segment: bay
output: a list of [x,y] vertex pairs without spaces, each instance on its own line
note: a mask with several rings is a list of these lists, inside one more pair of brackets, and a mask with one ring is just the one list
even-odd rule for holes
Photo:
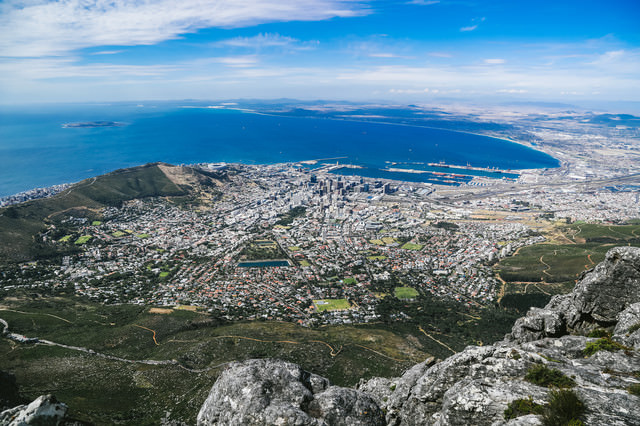
[[[137,106],[133,104],[93,105],[58,105],[0,108],[0,197],[38,187],[77,181],[117,169],[157,161],[179,164],[207,162],[238,162],[250,164],[267,164],[333,157],[348,157],[342,161],[365,166],[373,169],[386,167],[389,162],[444,162],[453,164],[516,170],[521,169],[558,167],[558,161],[546,154],[512,142],[480,135],[422,127],[318,118],[309,118],[268,115],[233,109],[184,108],[177,105]],[[62,127],[66,123],[85,122],[110,121],[126,124],[118,127]]]

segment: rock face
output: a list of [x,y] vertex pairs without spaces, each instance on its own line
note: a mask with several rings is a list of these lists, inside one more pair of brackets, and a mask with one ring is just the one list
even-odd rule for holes
[[197,418],[198,425],[363,425],[385,425],[384,416],[377,403],[369,396],[356,390],[331,386],[328,380],[303,370],[297,365],[283,361],[255,359],[233,364],[223,372],[214,385]]
[[584,274],[570,294],[553,297],[548,305],[543,309],[532,308],[525,317],[518,319],[507,339],[519,342],[531,341],[546,337],[558,337],[573,332],[585,333],[594,328],[601,327],[611,327],[617,323],[619,314],[631,305],[640,302],[640,248],[632,247],[618,247],[610,250],[603,261],[590,271]]
[[63,419],[67,411],[67,406],[57,401],[55,397],[51,395],[44,395],[39,397],[28,405],[21,405],[11,409],[6,410],[0,413],[0,425],[14,426],[33,425],[40,425],[45,426],[50,425],[54,426],[59,424]]
[[[625,247],[610,250],[604,261],[582,277],[571,294],[554,297],[544,309],[531,309],[527,316],[518,320],[504,341],[485,347],[471,346],[439,363],[430,359],[409,369],[401,378],[376,378],[361,382],[356,390],[331,386],[327,380],[307,372],[293,364],[271,360],[252,360],[233,365],[220,376],[198,416],[198,425],[266,424],[299,425],[493,425],[542,425],[540,416],[530,414],[506,421],[503,413],[511,401],[530,398],[540,405],[548,402],[550,389],[525,381],[524,377],[532,366],[544,365],[560,371],[575,381],[575,391],[586,410],[582,420],[588,425],[640,425],[640,398],[628,391],[629,386],[640,383],[640,249]],[[583,352],[587,344],[598,340],[583,335],[594,328],[605,328],[612,332],[612,339],[628,347],[617,351],[602,350],[588,357]]]

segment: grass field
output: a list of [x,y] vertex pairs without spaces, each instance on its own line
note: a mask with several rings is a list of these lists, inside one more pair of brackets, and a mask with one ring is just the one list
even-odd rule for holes
[[378,239],[374,239],[369,241],[370,243],[375,245],[384,246],[385,244],[382,240]]
[[288,249],[289,251],[296,252],[301,250],[301,248],[297,246],[289,246]]
[[343,281],[344,284],[356,284],[357,282],[358,281],[354,278],[348,277],[350,278],[345,278]]
[[102,223],[103,222],[99,221],[95,220],[97,221],[92,221],[91,225],[94,226],[100,226]]
[[399,299],[412,299],[418,296],[419,295],[418,291],[411,287],[395,287],[394,292],[394,296]]
[[169,274],[170,273],[166,271],[162,271],[159,273],[159,277],[162,278],[166,278]]
[[311,265],[309,261],[305,260],[300,260],[299,263],[301,267],[307,267]]
[[66,235],[64,236],[57,241],[61,242],[66,242],[70,240],[72,236],[73,235]]
[[314,300],[314,304],[318,312],[326,311],[341,310],[348,309],[351,307],[349,303],[346,299],[324,299],[320,300]]
[[387,256],[381,255],[374,255],[370,256],[367,256],[367,259],[370,260],[382,260],[387,259]]
[[145,239],[150,237],[150,235],[146,233],[140,233],[142,234],[138,234],[135,236],[141,239]]
[[82,245],[88,242],[92,237],[91,235],[85,235],[80,237],[73,243],[76,245]]
[[411,250],[421,250],[423,247],[423,245],[407,242],[401,247],[402,249]]
[[121,237],[125,235],[127,235],[127,233],[120,231],[116,231],[112,233],[113,236],[117,238]]

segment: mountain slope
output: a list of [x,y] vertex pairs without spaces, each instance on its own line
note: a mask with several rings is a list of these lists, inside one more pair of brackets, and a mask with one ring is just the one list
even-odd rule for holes
[[79,182],[68,189],[50,198],[40,199],[0,209],[0,259],[7,261],[22,261],[45,258],[58,253],[37,236],[50,225],[59,223],[62,218],[74,217],[97,218],[101,209],[110,206],[119,206],[125,201],[150,197],[165,197],[190,195],[201,186],[214,186],[220,183],[217,180],[196,169],[159,163],[145,165],[116,171]]

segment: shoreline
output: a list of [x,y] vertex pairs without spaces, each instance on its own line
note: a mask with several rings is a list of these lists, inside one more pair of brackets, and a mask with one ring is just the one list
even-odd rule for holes
[[[190,107],[199,109],[219,111],[224,110],[234,111],[240,114],[247,114],[262,115],[274,118],[287,119],[316,119],[331,120],[335,122],[349,122],[364,125],[377,125],[400,126],[418,129],[427,129],[444,132],[449,132],[489,138],[502,142],[517,144],[532,152],[536,152],[548,156],[555,164],[551,166],[533,168],[526,166],[519,168],[514,167],[507,169],[515,172],[529,170],[527,171],[551,169],[555,170],[563,167],[565,161],[555,156],[554,152],[540,146],[533,146],[527,142],[481,133],[415,124],[400,123],[372,120],[354,119],[335,117],[323,117],[283,115],[224,105],[218,107]],[[0,195],[0,201],[5,206],[37,198],[43,198],[43,196],[32,197],[24,194],[41,189],[49,191],[63,181],[69,179],[68,175],[54,182],[32,182],[36,185],[25,186],[23,190],[14,182],[11,186],[19,190],[15,192],[11,191],[5,195]],[[220,158],[208,158],[204,157],[194,162],[190,161],[186,162],[180,161],[175,162],[165,159],[161,160],[177,164],[196,164],[196,162],[204,162],[210,163],[223,161],[225,162],[252,165],[267,165],[291,163],[309,164],[331,160],[345,160],[350,157],[340,156],[316,159],[301,158],[294,161],[255,162],[245,157],[237,160],[233,158],[228,159]],[[131,163],[113,166],[112,170],[120,168],[132,167]],[[95,174],[86,177],[82,174],[77,174],[78,181],[95,176]],[[156,159],[147,159],[136,164],[143,164],[156,161]],[[431,161],[436,162],[438,158],[424,158],[425,162]],[[85,122],[89,123],[101,123],[99,122]],[[115,121],[110,123],[120,123]],[[357,160],[353,164],[358,164]]]
[[468,131],[450,129],[446,128],[430,126],[425,126],[412,124],[367,120],[359,120],[343,118],[329,117],[297,116],[285,115],[281,115],[246,109],[232,108],[214,108],[217,109],[223,109],[236,110],[241,112],[273,117],[297,118],[312,119],[318,119],[349,122],[360,123],[367,123],[385,125],[391,125],[407,127],[420,128],[466,134],[476,136],[486,137],[519,145],[540,153],[544,153],[558,162],[557,167],[544,167],[532,169],[531,168],[511,169],[512,170],[539,170],[547,168],[560,168],[562,165],[562,161],[547,151],[533,146],[527,142],[515,140],[500,136],[496,136],[480,133],[476,133]]

